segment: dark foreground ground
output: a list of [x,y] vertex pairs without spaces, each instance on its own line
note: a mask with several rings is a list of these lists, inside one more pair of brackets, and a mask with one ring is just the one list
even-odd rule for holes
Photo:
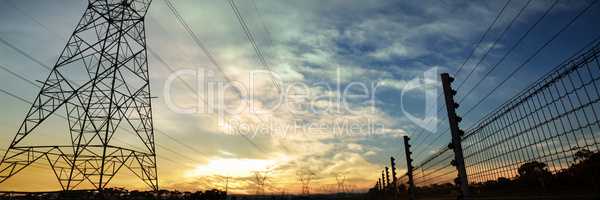
[[225,191],[211,190],[200,192],[186,192],[168,191],[164,190],[156,192],[129,191],[121,189],[109,189],[103,192],[93,191],[48,192],[38,192],[34,193],[20,192],[0,192],[0,200],[333,200],[337,199],[344,200],[364,200],[368,199],[366,194],[341,194],[319,195],[302,196],[292,195],[268,195],[264,196],[246,195],[226,195]]
[[[112,192],[103,194],[92,191],[79,191],[66,193],[60,192],[30,193],[0,193],[0,200],[95,200],[389,200],[400,200],[409,199],[405,196],[394,197],[370,196],[367,194],[341,194],[321,195],[301,196],[283,195],[261,196],[225,195],[225,193],[217,190],[198,192],[197,193],[164,191],[160,192]],[[486,195],[478,195],[470,199],[493,200],[564,200],[600,200],[600,192],[597,194],[557,194],[549,195],[527,194],[516,194],[507,192],[503,193]],[[457,196],[449,195],[443,195],[427,196],[421,195],[416,198],[418,200],[455,200]]]

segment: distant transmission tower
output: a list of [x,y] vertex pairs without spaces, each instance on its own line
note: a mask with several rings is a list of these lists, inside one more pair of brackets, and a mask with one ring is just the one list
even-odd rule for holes
[[[158,189],[156,161],[147,57],[144,18],[152,0],[88,0],[89,4],[69,40],[26,115],[17,133],[0,163],[0,183],[5,181],[33,163],[41,159],[47,160],[63,190],[73,190],[85,181],[98,190],[104,189],[119,170],[125,167],[154,190]],[[64,144],[40,145],[35,141],[24,142],[40,131],[46,129],[37,127],[46,122],[50,116],[59,116],[66,119],[71,139]],[[112,139],[123,136],[124,132],[132,132],[143,145],[144,150],[135,150],[117,145]],[[56,136],[67,133],[52,133]]]
[[337,185],[337,193],[344,193],[348,192],[346,190],[345,180],[346,182],[346,175],[344,174],[336,173],[335,176],[336,181]]
[[311,170],[307,168],[303,168],[296,172],[296,174],[301,184],[301,194],[304,195],[309,195],[310,193],[310,184],[316,174]]
[[255,171],[254,173],[255,177],[256,191],[256,195],[258,196],[265,195],[265,185],[268,178],[268,171]]

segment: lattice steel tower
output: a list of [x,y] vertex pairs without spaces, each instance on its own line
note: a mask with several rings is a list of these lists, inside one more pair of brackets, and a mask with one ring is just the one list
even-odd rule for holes
[[[98,190],[104,189],[118,171],[123,167],[128,169],[152,189],[157,190],[158,186],[148,69],[144,18],[152,0],[88,0],[88,6],[57,61],[32,104],[2,160],[0,164],[0,182],[3,182],[38,160],[47,160],[64,191],[77,188],[82,182],[86,181]],[[59,116],[65,119],[70,135],[70,141],[65,141],[67,145],[35,145],[24,144],[23,140],[34,135],[36,130],[52,115]],[[115,144],[114,139],[132,133],[143,143],[143,150],[136,150]],[[52,133],[58,135],[67,133]]]

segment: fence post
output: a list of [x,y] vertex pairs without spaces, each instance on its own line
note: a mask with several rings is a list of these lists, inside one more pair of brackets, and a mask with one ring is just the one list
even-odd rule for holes
[[456,110],[459,106],[459,104],[455,102],[454,97],[457,92],[453,90],[451,84],[454,80],[454,78],[450,77],[448,73],[442,73],[441,77],[447,112],[451,135],[451,142],[449,146],[454,152],[455,158],[451,163],[457,168],[458,173],[458,177],[456,183],[460,186],[461,195],[458,199],[463,199],[470,195],[468,185],[468,180],[465,165],[461,143],[461,139],[464,133],[459,127],[459,123],[463,119],[457,115]]
[[386,165],[385,170],[386,183],[388,186],[388,190],[390,186],[389,169]]
[[383,189],[384,193],[387,188],[387,186],[385,180],[385,175],[383,169],[381,173],[382,191]]
[[415,200],[415,186],[413,180],[413,168],[411,154],[409,140],[410,140],[408,136],[403,136],[404,141],[404,145],[406,158],[407,169],[408,183],[408,187],[409,199],[411,200]]
[[392,188],[392,192],[394,196],[394,199],[397,199],[398,188],[396,172],[395,158],[394,157],[390,157],[390,162],[392,177],[392,182],[391,186]]

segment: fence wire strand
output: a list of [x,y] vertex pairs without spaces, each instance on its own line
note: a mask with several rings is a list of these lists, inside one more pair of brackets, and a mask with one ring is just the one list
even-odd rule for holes
[[[597,42],[593,47],[564,63],[535,82],[495,110],[478,121],[475,126],[467,130],[462,142],[466,168],[469,181],[473,183],[480,183],[501,178],[515,178],[518,174],[518,169],[522,164],[535,161],[547,164],[550,171],[555,172],[566,169],[575,162],[575,153],[582,150],[586,150],[594,152],[600,150],[600,60],[600,46]],[[416,166],[414,172],[414,180],[417,187],[428,187],[434,185],[451,185],[456,177],[456,169],[450,163],[454,156],[452,151],[445,147]]]

